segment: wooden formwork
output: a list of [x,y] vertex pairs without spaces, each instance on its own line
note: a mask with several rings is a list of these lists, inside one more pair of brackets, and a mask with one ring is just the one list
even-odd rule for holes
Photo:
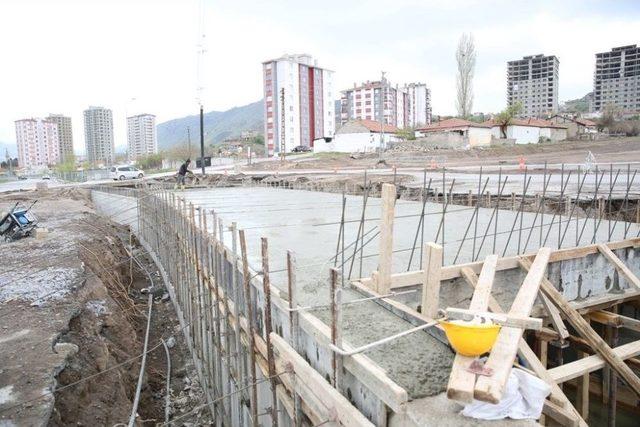
[[[138,200],[139,237],[154,256],[165,275],[199,369],[210,407],[218,425],[313,425],[325,423],[352,425],[386,425],[388,412],[402,413],[409,399],[406,391],[389,378],[384,371],[361,353],[338,357],[330,346],[337,346],[348,352],[354,349],[340,340],[339,313],[340,302],[333,278],[333,324],[327,325],[311,314],[297,309],[295,278],[295,254],[287,253],[288,293],[283,294],[268,282],[268,257],[263,258],[262,272],[251,269],[247,260],[247,244],[258,246],[259,242],[246,242],[243,231],[232,224],[226,228],[214,213],[201,210],[167,191],[127,193]],[[610,383],[615,394],[617,374],[635,390],[635,375],[625,366],[639,367],[640,341],[618,346],[614,340],[603,341],[586,320],[613,328],[640,329],[638,320],[603,310],[640,297],[639,281],[615,252],[640,246],[640,238],[551,251],[536,267],[535,290],[545,308],[547,326],[523,339],[522,332],[514,331],[504,338],[503,355],[493,357],[510,369],[516,352],[534,374],[550,384],[552,391],[542,411],[546,416],[563,425],[584,425],[589,399],[590,372],[611,368]],[[487,259],[483,262],[444,266],[439,261],[437,245],[429,244],[424,247],[424,270],[393,274],[388,271],[352,282],[350,286],[366,294],[382,306],[417,326],[433,322],[440,294],[453,279],[463,279],[470,287],[481,290],[489,272],[530,268],[537,254]],[[619,293],[568,302],[541,271],[547,263],[561,263],[590,256],[601,253],[631,286]],[[583,358],[547,369],[548,344],[573,345],[582,352]],[[406,287],[422,288],[422,313],[386,295]],[[470,308],[501,313],[504,308],[486,291]],[[563,392],[561,385],[575,380],[580,393],[576,408]],[[486,400],[499,399],[501,389],[484,385]],[[478,399],[477,378],[466,377],[462,384],[472,384],[471,395]],[[381,248],[381,263],[389,267],[392,251]],[[380,241],[391,247],[393,238],[387,236]],[[453,373],[460,373],[461,360],[454,364]],[[347,387],[350,391],[349,401],[342,393]],[[532,304],[531,291],[527,291],[526,301]],[[571,331],[564,325],[565,320],[573,326]],[[387,211],[393,212],[393,204],[388,204]],[[385,227],[392,234],[393,226]],[[449,395],[457,397],[455,389]]]
[[391,380],[386,373],[365,356],[358,354],[343,361],[342,387],[350,389],[351,402],[339,390],[331,379],[336,370],[332,368],[333,353],[327,348],[335,340],[330,327],[311,314],[297,309],[295,298],[295,255],[289,252],[289,295],[285,298],[280,291],[269,283],[267,241],[263,239],[263,259],[262,272],[251,269],[247,260],[247,245],[260,242],[246,242],[243,231],[234,224],[225,228],[215,213],[201,210],[170,192],[159,190],[153,195],[143,192],[138,195],[139,237],[154,255],[172,289],[172,294],[207,391],[208,403],[218,425],[316,425],[325,423],[339,425],[385,425],[388,411],[401,412],[408,399],[407,392]]
[[[424,249],[423,270],[381,275],[376,270],[370,278],[359,279],[351,285],[376,299],[379,303],[414,324],[431,324],[438,315],[440,293],[452,279],[463,278],[474,290],[468,313],[481,313],[489,310],[494,313],[506,313],[491,295],[491,287],[496,271],[523,269],[527,274],[516,295],[508,314],[512,316],[528,316],[537,298],[541,301],[545,311],[545,319],[549,326],[535,334],[536,354],[524,338],[524,327],[503,326],[485,364],[490,374],[477,375],[466,369],[473,359],[456,354],[447,391],[449,398],[464,403],[469,403],[475,399],[497,404],[502,397],[509,373],[516,362],[516,354],[521,357],[529,371],[549,384],[551,392],[543,408],[543,414],[560,424],[585,426],[588,412],[590,373],[603,368],[607,370],[609,421],[615,423],[617,376],[640,398],[640,380],[631,367],[640,368],[640,362],[634,357],[640,354],[640,340],[617,347],[617,332],[606,341],[591,326],[590,321],[613,327],[640,331],[640,320],[616,314],[616,307],[627,301],[637,301],[640,296],[640,280],[613,251],[640,247],[640,238],[553,251],[542,247],[537,253],[500,258],[490,254],[485,261],[459,265],[442,266],[441,247],[433,243],[426,243]],[[613,265],[617,274],[629,284],[628,288],[619,292],[570,303],[549,279],[546,270],[548,264],[578,259],[599,253]],[[581,359],[547,369],[547,347],[549,342],[559,343],[563,346],[578,343],[583,355]],[[381,294],[412,286],[421,288],[422,297],[419,311]],[[391,265],[392,235],[384,235],[385,231],[393,229],[393,224],[385,224],[380,227],[382,231],[381,241],[387,248],[382,247],[380,266]],[[576,378],[580,380],[576,407],[570,401],[561,388],[563,383]],[[571,335],[564,321],[571,325],[577,336]],[[382,221],[392,221],[392,216],[382,214]],[[613,312],[601,310],[613,306]],[[383,206],[390,204],[383,199]],[[389,189],[385,194],[394,194]]]

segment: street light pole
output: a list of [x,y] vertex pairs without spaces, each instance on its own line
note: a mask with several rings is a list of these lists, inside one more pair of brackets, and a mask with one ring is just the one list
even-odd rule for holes
[[204,129],[203,106],[204,105],[200,104],[200,144],[201,160],[202,174],[204,177],[205,173],[205,165],[204,152],[205,154],[204,147]]

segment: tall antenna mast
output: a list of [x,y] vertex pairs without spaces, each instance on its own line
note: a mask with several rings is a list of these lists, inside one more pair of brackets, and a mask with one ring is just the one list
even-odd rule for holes
[[205,48],[204,19],[205,10],[204,9],[204,0],[200,0],[199,9],[199,24],[198,33],[197,56],[197,86],[196,90],[200,116],[200,156],[202,175],[205,175],[204,143],[204,128],[203,105],[203,89],[204,91],[203,79],[204,53],[206,52]]

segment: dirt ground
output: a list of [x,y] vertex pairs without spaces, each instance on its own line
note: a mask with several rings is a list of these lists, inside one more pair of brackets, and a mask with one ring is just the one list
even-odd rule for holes
[[503,165],[517,165],[521,156],[525,157],[527,163],[584,163],[589,150],[594,156],[597,162],[602,164],[635,162],[640,161],[640,137],[627,137],[593,141],[566,141],[550,143],[517,145],[512,147],[473,148],[468,150],[454,149],[438,149],[426,151],[397,149],[385,152],[381,157],[377,154],[320,153],[312,156],[296,160],[296,156],[289,157],[294,161],[286,162],[284,166],[277,162],[256,163],[249,167],[245,170],[329,169],[334,168],[367,168],[371,169],[389,167],[423,167],[429,164],[432,158],[437,158],[438,166],[453,167]]
[[[28,237],[12,243],[0,243],[0,256],[3,260],[0,272],[0,425],[92,425],[109,426],[128,421],[139,373],[146,324],[147,296],[144,291],[152,286],[147,270],[155,286],[152,290],[154,298],[148,357],[137,420],[137,425],[152,425],[164,421],[167,369],[167,362],[161,337],[171,345],[171,415],[185,414],[203,403],[204,398],[173,307],[155,266],[125,228],[95,214],[87,190],[65,189],[5,194],[0,197],[0,210],[6,210],[19,200],[28,205],[37,198],[34,212],[49,232],[45,238]],[[204,424],[208,422],[207,414],[199,409],[183,421]],[[144,268],[132,261],[131,252]]]

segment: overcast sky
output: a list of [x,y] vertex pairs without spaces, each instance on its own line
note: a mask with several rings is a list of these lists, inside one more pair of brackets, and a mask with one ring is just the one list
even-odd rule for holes
[[[504,108],[506,93],[506,61],[537,53],[558,55],[560,63],[560,101],[580,97],[592,90],[594,54],[615,46],[640,43],[640,1],[611,1],[580,0],[528,1],[326,0],[322,1],[280,0],[205,0],[206,53],[203,77],[205,111],[222,110],[259,100],[262,93],[261,62],[286,53],[311,53],[321,65],[334,70],[337,87],[344,89],[356,82],[378,79],[383,69],[392,82],[426,82],[432,90],[434,114],[454,114],[455,87],[454,49],[462,32],[473,32],[477,53],[474,111],[495,112]],[[76,150],[84,150],[82,110],[91,105],[102,105],[114,110],[116,146],[125,145],[125,115],[140,112],[156,113],[158,122],[197,113],[196,89],[199,0],[1,0],[0,11],[0,142],[15,143],[14,119],[45,116],[50,112],[72,115]]]

